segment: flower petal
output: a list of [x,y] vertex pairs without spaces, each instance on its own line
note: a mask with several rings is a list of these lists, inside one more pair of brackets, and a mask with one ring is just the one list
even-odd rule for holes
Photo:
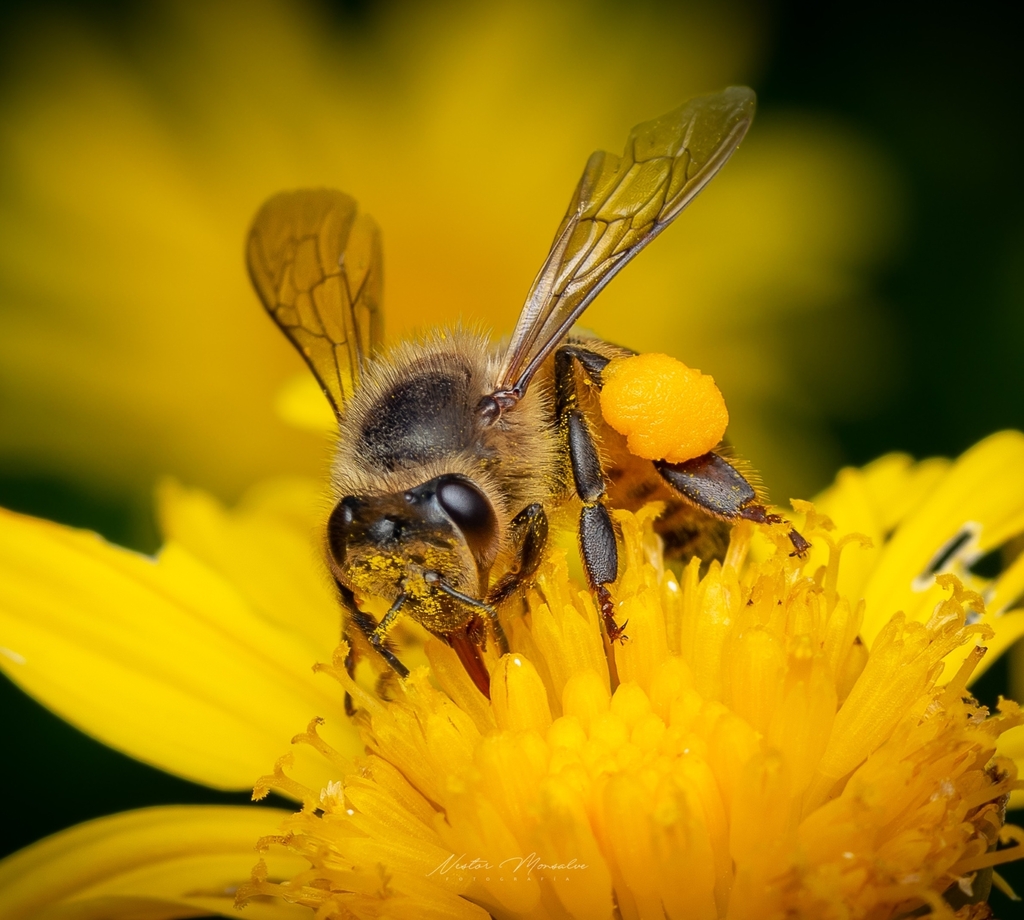
[[297,478],[265,481],[249,491],[238,506],[228,510],[208,493],[183,487],[172,481],[164,481],[158,490],[158,514],[164,538],[181,545],[228,580],[261,616],[273,623],[302,635],[317,649],[318,660],[329,660],[340,634],[340,612],[315,543],[318,525],[322,528],[330,509],[326,507],[323,485],[311,480]]
[[[834,521],[838,533],[858,532],[870,538],[872,546],[847,546],[838,578],[838,593],[866,599],[862,636],[870,645],[889,616],[900,610],[917,621],[924,621],[944,596],[934,577],[947,571],[956,575],[966,586],[980,594],[986,604],[982,620],[995,634],[984,641],[989,651],[971,678],[975,681],[1024,631],[1024,620],[1018,609],[1024,593],[1024,556],[1005,566],[995,579],[983,578],[972,570],[973,563],[1024,533],[1024,434],[1007,430],[983,440],[954,462],[936,458],[915,463],[904,454],[889,454],[860,469],[843,469],[834,485],[819,497],[815,507]],[[812,550],[812,564],[824,564],[828,554],[824,541],[818,541]]]
[[[998,754],[1014,761],[1016,765],[1019,776],[1024,774],[1024,724],[1010,729],[1001,735],[998,740],[997,749]],[[1011,793],[1008,805],[1010,809],[1024,809],[1024,789],[1015,789]]]
[[[837,588],[839,593],[854,598],[860,598],[886,544],[887,538],[901,521],[924,501],[950,468],[950,461],[943,458],[934,458],[915,463],[909,455],[894,453],[881,457],[862,468],[849,467],[840,470],[833,484],[813,502],[818,511],[829,516],[836,525],[838,534],[859,533],[871,539],[871,546],[851,547],[844,552]],[[812,551],[820,556],[812,561],[824,565],[828,555],[826,546],[816,543]]]
[[[0,915],[7,920],[108,920],[121,917],[143,920],[216,915],[235,916],[234,890],[248,880],[258,857],[255,844],[259,838],[274,833],[287,813],[269,808],[220,806],[173,806],[137,810],[86,822],[35,843],[0,862]],[[307,912],[286,903],[253,903],[248,906],[245,916],[260,920],[286,920],[308,916]],[[285,856],[271,868],[282,875],[301,871],[307,863],[301,858]]]
[[911,618],[924,620],[945,593],[935,582],[934,575],[949,571],[968,576],[966,583],[970,584],[969,573],[962,571],[975,559],[1024,531],[1024,434],[1007,430],[986,438],[959,457],[923,502],[898,525],[865,589],[866,609],[863,634],[869,645],[893,611],[902,610]]
[[[1001,802],[1018,782],[1009,762],[992,758],[998,736],[1024,721],[1017,704],[1006,701],[992,714],[963,690],[981,652],[976,648],[945,686],[935,683],[939,666],[986,630],[970,620],[979,597],[949,574],[941,579],[948,596],[925,624],[896,613],[867,652],[858,637],[861,607],[834,592],[841,547],[831,540],[832,563],[825,573],[793,554],[783,527],[770,558],[746,565],[752,526],[734,527],[724,562],[688,565],[680,582],[663,565],[650,507],[637,516],[616,511],[624,551],[616,589],[617,615],[629,616],[631,641],[610,646],[619,685],[609,688],[609,668],[564,667],[553,648],[565,643],[565,618],[601,644],[601,623],[586,593],[578,610],[567,600],[575,591],[563,562],[547,557],[511,631],[512,650],[491,667],[491,696],[465,707],[447,661],[430,650],[443,669],[434,679],[424,667],[379,695],[361,688],[342,667],[343,646],[331,671],[359,707],[370,756],[325,791],[301,790],[305,805],[275,842],[308,858],[310,869],[283,883],[256,874],[239,897],[277,897],[308,906],[319,917],[536,917],[813,918],[905,917],[923,902],[934,916],[953,917],[941,897],[961,877],[968,897],[983,898],[985,879],[969,892],[974,875],[1024,852],[1007,844],[1024,839],[1024,830],[1005,824]],[[283,773],[266,784],[287,789],[294,783]]]
[[278,416],[284,421],[295,427],[323,435],[337,431],[337,420],[316,379],[304,369],[300,373],[288,379],[279,390],[274,403]]
[[[96,535],[0,510],[0,666],[20,686],[71,723],[129,755],[185,777],[220,788],[250,788],[286,748],[287,740],[315,715],[329,719],[324,737],[346,756],[362,749],[343,711],[341,695],[329,681],[314,676],[311,665],[326,655],[307,638],[263,617],[230,584],[177,544],[168,544],[156,560],[109,545]],[[296,766],[309,786],[323,785],[328,778],[312,751],[299,746]]]

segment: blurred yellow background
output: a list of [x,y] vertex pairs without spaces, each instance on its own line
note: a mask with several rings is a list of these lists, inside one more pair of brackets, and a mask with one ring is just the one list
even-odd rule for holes
[[[94,489],[133,493],[143,505],[157,476],[168,473],[229,498],[260,476],[323,469],[323,440],[285,425],[273,412],[275,394],[303,365],[258,306],[244,273],[241,241],[259,203],[282,188],[328,185],[351,192],[384,228],[386,334],[393,339],[425,325],[461,321],[508,334],[591,149],[620,151],[628,129],[695,94],[757,79],[765,36],[752,12],[736,5],[645,7],[625,17],[615,6],[586,3],[394,4],[368,25],[344,27],[315,4],[262,2],[155,3],[121,36],[99,33],[71,17],[39,20],[27,27],[2,98],[0,227],[0,464],[84,479]],[[835,400],[865,401],[885,382],[885,335],[862,278],[893,240],[895,194],[880,155],[849,126],[783,111],[762,113],[737,156],[687,214],[614,283],[584,318],[588,328],[634,349],[666,351],[715,376],[731,408],[730,436],[780,501],[819,488],[833,472],[838,454],[816,418],[821,392],[808,397],[807,360],[829,369],[824,385]],[[822,320],[842,334],[818,337],[791,332]]]

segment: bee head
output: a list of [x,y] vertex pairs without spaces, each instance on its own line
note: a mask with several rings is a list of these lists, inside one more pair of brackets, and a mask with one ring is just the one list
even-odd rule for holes
[[488,498],[469,478],[458,474],[444,474],[405,492],[371,497],[348,496],[338,502],[328,521],[327,540],[331,566],[338,578],[349,587],[387,598],[394,598],[407,583],[438,575],[452,589],[477,597],[485,590],[488,574],[497,554],[499,544],[498,519]]

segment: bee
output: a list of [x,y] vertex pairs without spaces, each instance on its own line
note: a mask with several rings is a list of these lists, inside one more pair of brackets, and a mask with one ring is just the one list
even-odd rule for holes
[[[409,674],[387,637],[399,616],[409,616],[453,648],[482,694],[489,695],[489,677],[481,653],[490,634],[503,654],[509,647],[497,609],[533,577],[547,542],[549,513],[566,508],[576,516],[583,567],[610,642],[625,639],[611,592],[618,573],[618,548],[609,507],[636,509],[650,500],[662,500],[666,509],[656,525],[670,557],[721,557],[730,526],[740,520],[776,522],[746,478],[717,451],[680,464],[631,456],[622,437],[603,421],[594,396],[609,360],[632,352],[571,328],[608,282],[691,202],[736,150],[752,122],[756,96],[744,86],[731,88],[691,100],[668,114],[633,128],[621,158],[601,151],[591,156],[508,343],[498,345],[467,331],[443,330],[382,350],[381,249],[378,227],[347,194],[325,189],[290,191],[270,198],[257,213],[247,242],[250,277],[266,310],[308,363],[337,417],[339,435],[331,475],[333,507],[326,524],[326,560],[344,610],[344,639],[362,637],[401,678]],[[379,621],[359,608],[362,598],[378,597],[390,605]],[[805,551],[808,543],[792,530],[795,552]]]

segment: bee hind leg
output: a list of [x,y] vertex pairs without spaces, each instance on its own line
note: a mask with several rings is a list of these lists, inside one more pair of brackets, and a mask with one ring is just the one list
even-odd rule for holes
[[556,410],[566,444],[576,493],[583,505],[579,521],[579,543],[587,578],[597,600],[609,640],[625,641],[625,623],[620,626],[614,618],[614,605],[608,586],[616,580],[618,573],[618,554],[614,527],[605,503],[606,489],[605,477],[597,447],[583,411],[579,407],[575,367],[577,361],[596,387],[601,385],[600,374],[609,359],[578,346],[566,345],[557,350],[555,361]]
[[[714,517],[728,521],[748,520],[760,524],[783,523],[782,517],[767,511],[758,501],[756,491],[735,468],[716,453],[710,452],[696,458],[680,463],[670,463],[666,461],[655,461],[654,466],[667,484],[689,502]],[[792,527],[788,536],[794,548],[793,555],[803,556],[810,548],[809,542]]]

